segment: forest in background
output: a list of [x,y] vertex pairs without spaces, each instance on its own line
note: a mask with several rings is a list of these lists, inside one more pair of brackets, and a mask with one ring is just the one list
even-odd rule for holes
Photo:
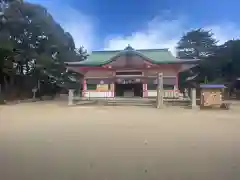
[[64,87],[66,88],[79,86],[81,75],[67,70],[65,66],[64,62],[69,61],[81,61],[87,58],[87,51],[82,47],[76,48],[72,37],[69,33],[64,31],[60,25],[54,21],[53,17],[48,12],[45,8],[39,5],[21,1],[19,0],[0,0],[0,89],[1,95],[6,99],[17,99],[26,98],[32,95],[32,88],[38,88],[41,84],[41,95],[48,94],[54,94],[59,87]]
[[197,84],[204,83],[219,83],[224,84],[230,87],[236,85],[234,84],[240,77],[240,40],[229,40],[223,44],[218,44],[218,40],[214,38],[214,34],[210,31],[202,29],[196,29],[198,30],[193,30],[184,34],[178,43],[177,48],[178,54],[178,58],[187,59],[200,59],[199,64],[195,67],[191,69],[180,74],[180,80],[182,85],[186,83],[191,76],[191,81]]

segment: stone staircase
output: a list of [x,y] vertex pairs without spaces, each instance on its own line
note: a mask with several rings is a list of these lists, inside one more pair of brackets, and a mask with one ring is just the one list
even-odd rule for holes
[[[154,98],[151,99],[147,98],[116,98],[114,99],[109,99],[105,104],[105,105],[114,106],[141,106],[156,107],[156,99]],[[177,106],[186,107],[190,105],[191,104],[189,100],[185,99],[180,100],[176,99],[165,99],[164,102],[165,105],[168,106]]]
[[[115,98],[93,98],[89,99],[85,98],[79,98],[76,103],[78,105],[94,105],[113,106],[139,106],[152,107],[156,107],[156,98],[149,98],[131,97],[117,97]],[[186,99],[178,100],[180,99],[165,99],[164,102],[165,106],[178,106],[185,107],[190,105],[190,101]]]
[[155,103],[156,105],[156,101],[155,99],[139,98],[132,97],[130,98],[114,98],[105,100],[105,104],[103,105],[110,106],[147,106],[152,107],[156,106]]

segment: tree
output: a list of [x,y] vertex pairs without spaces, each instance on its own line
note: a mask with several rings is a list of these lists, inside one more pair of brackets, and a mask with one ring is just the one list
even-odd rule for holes
[[221,70],[223,75],[228,79],[234,80],[239,77],[240,77],[240,50],[239,52],[240,46],[240,40],[229,40],[221,46],[221,50],[219,53],[221,60],[225,62],[225,66],[222,66]]
[[177,49],[178,51],[178,57],[183,58],[191,58],[189,59],[196,58],[205,58],[213,55],[215,50],[217,46],[217,40],[213,38],[213,34],[211,31],[207,31],[203,29],[198,29],[196,30],[195,30],[188,32],[184,35],[183,36],[178,43]]
[[[66,78],[72,74],[70,72],[66,72],[65,61],[77,61],[81,55],[75,53],[75,45],[71,35],[63,30],[59,24],[57,24],[47,10],[41,6],[16,0],[0,0],[1,9],[0,20],[0,76],[0,83],[5,85],[4,80],[6,76],[8,80],[13,78],[15,82],[18,82],[19,86],[26,86],[23,82],[29,82],[29,79],[34,79],[35,84],[42,78],[48,85],[56,82],[73,79],[71,78]],[[9,67],[11,73],[5,73],[6,67]],[[62,81],[61,84],[65,84]]]
[[218,48],[217,44],[217,40],[213,38],[213,34],[214,35],[211,31],[207,31],[203,29],[198,29],[186,33],[180,40],[177,47],[178,53],[178,57],[184,59],[199,59],[201,60],[198,66],[195,67],[187,71],[180,74],[180,83],[184,85],[184,83],[188,77],[193,76],[195,80],[199,83],[208,80],[210,81],[214,79],[216,74],[215,69],[211,68],[214,63],[212,63],[216,52]]
[[240,40],[230,40],[221,45],[217,46],[217,40],[213,38],[213,33],[202,29],[198,29],[187,33],[181,38],[178,44],[178,57],[181,58],[187,58],[185,59],[192,58],[196,58],[201,60],[199,64],[195,67],[187,71],[180,73],[180,85],[186,84],[186,79],[190,79],[188,78],[192,76],[191,80],[197,84],[202,83],[222,83],[226,84],[231,88],[236,79],[240,77],[240,51],[239,53],[240,45]]
[[88,53],[86,49],[82,46],[80,48],[76,50],[79,61],[83,61],[87,59],[88,55]]

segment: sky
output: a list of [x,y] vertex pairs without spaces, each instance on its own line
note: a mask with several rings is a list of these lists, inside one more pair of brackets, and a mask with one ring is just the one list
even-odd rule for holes
[[216,39],[219,40],[219,45],[230,39],[236,39],[240,37],[240,30],[239,11],[240,1],[236,0],[186,0],[98,0],[27,0],[30,2],[40,4],[47,8],[57,22],[68,32],[73,36],[76,47],[84,46],[88,51],[97,50],[117,50],[124,49],[129,43],[134,49],[159,48],[169,48],[174,55],[176,44],[184,33],[197,28],[204,28],[213,32]]

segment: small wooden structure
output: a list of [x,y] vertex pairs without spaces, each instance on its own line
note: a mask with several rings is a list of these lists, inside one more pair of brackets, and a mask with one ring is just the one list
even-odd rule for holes
[[227,88],[223,85],[221,84],[202,84],[200,85],[201,93],[200,104],[200,108],[210,108],[217,107],[225,109],[229,109],[229,104],[225,103],[224,104],[223,95],[224,89]]

